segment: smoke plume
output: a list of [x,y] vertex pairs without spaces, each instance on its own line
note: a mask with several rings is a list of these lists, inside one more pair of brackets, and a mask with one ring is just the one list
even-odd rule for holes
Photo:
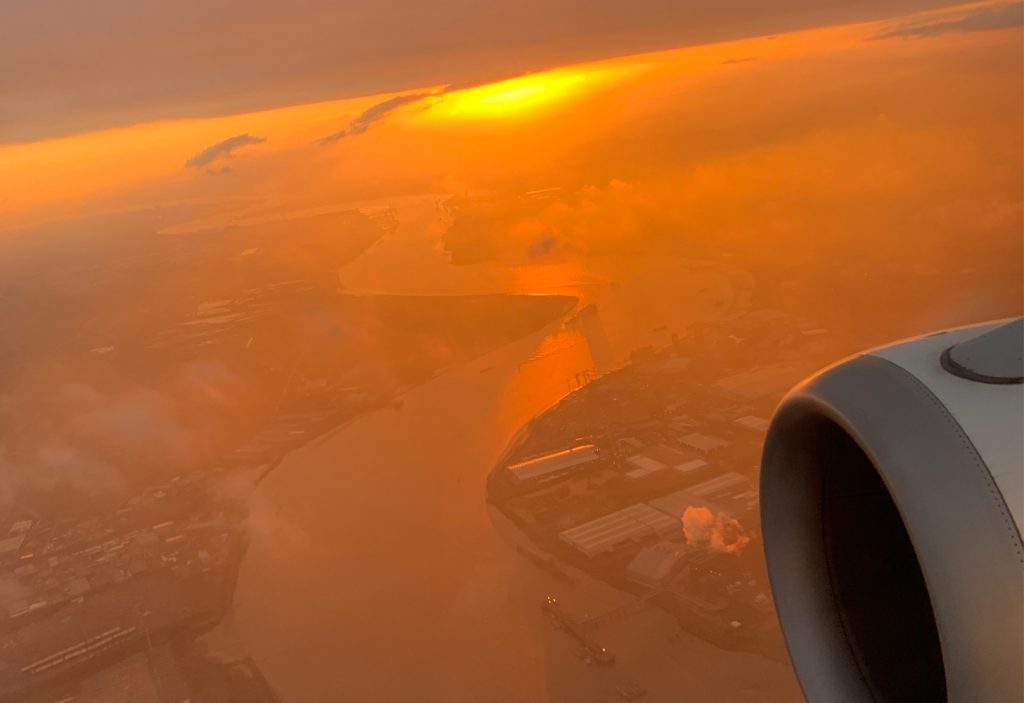
[[738,521],[720,512],[716,514],[704,506],[691,506],[686,509],[681,519],[685,538],[689,545],[703,545],[712,552],[739,554],[751,540],[744,531]]

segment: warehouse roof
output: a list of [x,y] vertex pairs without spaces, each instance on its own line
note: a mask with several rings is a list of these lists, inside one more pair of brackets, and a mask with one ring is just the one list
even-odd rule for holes
[[560,538],[588,556],[592,556],[609,551],[628,541],[634,541],[653,534],[662,534],[680,529],[680,522],[644,503],[639,503],[561,532]]
[[726,440],[710,435],[698,433],[692,433],[682,437],[681,441],[687,445],[702,452],[706,453],[715,449],[728,446],[731,443]]
[[718,389],[726,392],[732,396],[748,400],[752,400],[776,394],[780,396],[794,384],[803,375],[796,369],[787,365],[775,364],[736,374],[718,381],[715,385]]
[[685,546],[679,543],[669,542],[664,542],[642,549],[627,566],[627,577],[631,580],[654,588],[663,587],[676,570],[676,566],[682,561],[685,555]]
[[9,537],[4,539],[0,539],[0,554],[5,554],[16,551],[20,549],[25,539],[25,534],[20,534],[15,536]]
[[508,470],[520,481],[528,480],[556,472],[577,468],[599,459],[596,447],[592,444],[584,444],[573,447],[530,458],[507,466]]
[[742,417],[738,418],[733,421],[736,425],[758,432],[766,432],[769,426],[769,422],[767,419],[757,416],[751,415],[747,415]]
[[649,505],[662,511],[671,517],[678,518],[691,506],[705,506],[735,514],[740,514],[756,506],[757,500],[756,488],[750,479],[736,472],[728,472],[685,489],[679,490],[650,501]]

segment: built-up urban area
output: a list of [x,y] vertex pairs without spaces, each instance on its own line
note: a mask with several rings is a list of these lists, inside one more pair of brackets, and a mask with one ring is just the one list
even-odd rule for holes
[[[758,482],[760,448],[774,407],[788,388],[824,361],[829,331],[773,309],[760,309],[723,323],[697,323],[684,338],[674,335],[669,347],[637,349],[627,367],[590,380],[522,429],[488,479],[488,500],[529,540],[518,551],[537,566],[572,584],[577,569],[633,594],[632,601],[610,613],[584,614],[570,597],[549,597],[540,604],[582,658],[595,665],[613,665],[616,656],[602,637],[602,627],[654,606],[676,615],[682,629],[727,648],[753,651],[785,658],[759,545]],[[643,690],[641,681],[619,692],[628,699],[639,697]]]
[[[0,417],[0,683],[0,701],[22,703],[232,701],[259,703],[275,698],[252,661],[230,646],[213,652],[201,635],[215,627],[229,607],[247,535],[247,503],[253,488],[292,450],[364,412],[393,403],[401,392],[448,364],[481,354],[563,315],[575,302],[569,297],[487,296],[442,297],[354,296],[338,292],[337,268],[387,230],[387,214],[342,213],[292,221],[292,235],[278,238],[266,226],[232,227],[189,239],[140,234],[129,227],[113,251],[59,250],[64,265],[47,268],[47,286],[34,284],[36,258],[6,259],[0,294],[0,317],[13,333],[0,338]],[[57,306],[67,317],[68,337],[53,342],[24,310]]]
[[354,412],[347,394],[325,384],[311,384],[292,394],[282,412],[208,468],[172,477],[164,483],[147,486],[116,508],[69,519],[19,517],[5,527],[0,543],[0,585],[4,590],[4,611],[0,613],[0,701],[83,702],[131,701],[140,703],[197,700],[273,702],[274,696],[252,661],[245,657],[227,661],[210,656],[196,638],[216,625],[229,607],[246,538],[247,499],[254,485],[290,451]]

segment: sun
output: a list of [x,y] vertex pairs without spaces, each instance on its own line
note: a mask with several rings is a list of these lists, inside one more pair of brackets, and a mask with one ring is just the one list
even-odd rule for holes
[[585,76],[581,74],[551,75],[527,76],[469,89],[453,94],[450,107],[452,114],[460,114],[472,116],[497,116],[528,111],[550,103],[562,100],[580,88],[585,81]]
[[481,86],[448,92],[438,96],[435,105],[427,112],[433,117],[479,119],[520,117],[563,103],[570,99],[584,94],[606,83],[621,71],[599,70],[580,70],[562,69],[524,76]]

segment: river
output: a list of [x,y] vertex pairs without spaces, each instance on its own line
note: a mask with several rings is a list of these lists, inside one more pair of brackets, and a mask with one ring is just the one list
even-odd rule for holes
[[675,259],[590,260],[570,265],[453,267],[438,248],[442,226],[431,198],[402,207],[396,232],[341,271],[342,287],[349,292],[436,294],[500,292],[573,294],[598,310],[585,324],[562,320],[473,361],[450,368],[405,394],[401,405],[372,412],[289,455],[253,494],[250,517],[251,544],[240,571],[233,619],[243,645],[285,703],[340,701],[620,701],[613,688],[630,676],[649,690],[648,700],[791,700],[798,694],[789,668],[754,655],[725,652],[687,635],[667,640],[679,627],[659,610],[642,613],[615,634],[620,664],[608,670],[591,669],[571,655],[571,645],[544,621],[537,604],[546,592],[558,592],[595,611],[624,602],[625,595],[581,576],[576,586],[566,586],[516,554],[510,531],[490,515],[484,500],[485,477],[512,435],[530,418],[566,394],[583,371],[603,372],[621,363],[634,347],[663,342],[691,321],[729,314],[743,303],[741,274]]

